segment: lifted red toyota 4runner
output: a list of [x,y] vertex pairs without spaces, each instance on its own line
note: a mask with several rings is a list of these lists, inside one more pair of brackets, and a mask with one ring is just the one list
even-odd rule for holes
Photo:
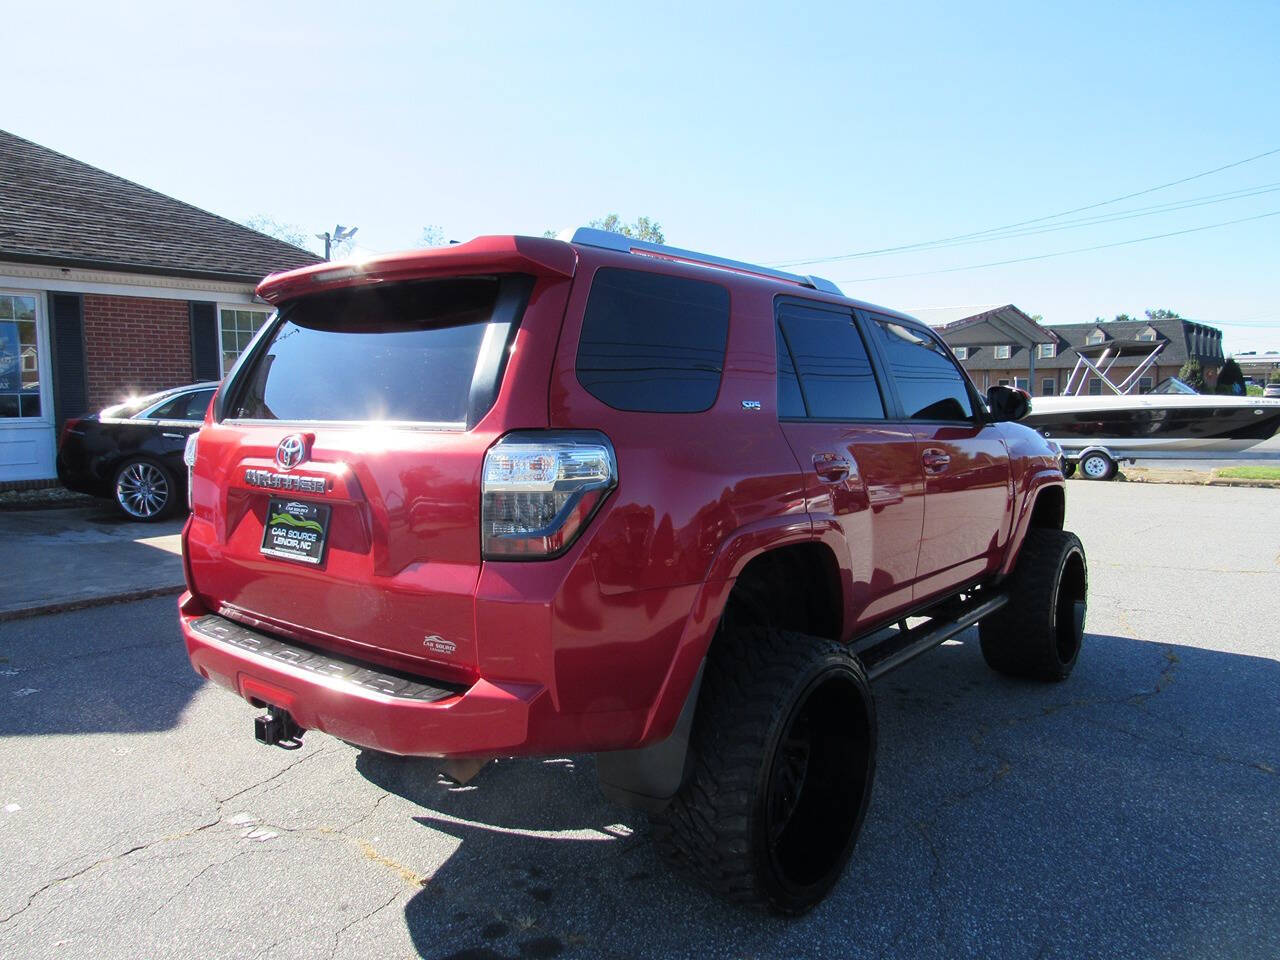
[[981,398],[936,333],[906,315],[845,298],[831,283],[586,229],[568,241],[506,236],[353,263],[324,264],[267,278],[258,293],[279,308],[228,375],[187,455],[192,513],[182,537],[188,590],[180,600],[181,626],[194,669],[266,711],[254,721],[260,741],[293,745],[309,729],[384,753],[454,758],[593,751],[605,795],[648,812],[666,858],[725,895],[795,914],[815,904],[839,878],[862,825],[875,769],[876,717],[869,681],[977,623],[985,660],[1000,673],[1037,680],[1064,680],[1081,649],[1087,569],[1080,541],[1063,530],[1064,486],[1058,450],[1016,421],[1030,407],[1026,395],[999,386]]

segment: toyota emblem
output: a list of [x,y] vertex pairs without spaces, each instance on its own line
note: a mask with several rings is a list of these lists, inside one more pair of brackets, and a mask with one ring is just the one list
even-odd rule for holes
[[275,457],[277,465],[284,470],[289,470],[299,465],[306,457],[306,444],[304,439],[301,435],[295,434],[286,437],[279,443]]

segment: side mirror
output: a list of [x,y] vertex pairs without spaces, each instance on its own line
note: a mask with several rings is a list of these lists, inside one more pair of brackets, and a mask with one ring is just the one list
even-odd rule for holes
[[988,388],[987,399],[993,421],[1019,421],[1031,411],[1031,398],[1025,391],[1006,386],[998,385]]

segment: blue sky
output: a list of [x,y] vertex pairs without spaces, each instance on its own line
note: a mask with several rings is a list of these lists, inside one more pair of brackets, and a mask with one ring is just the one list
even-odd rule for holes
[[[449,238],[565,227],[611,212],[660,220],[671,243],[761,262],[841,255],[984,230],[1121,196],[1280,148],[1280,3],[867,4],[466,4],[340,5],[315,2],[199,5],[134,3],[123,13],[98,5],[27,6],[7,12],[0,127],[237,220],[264,213],[318,232],[336,222],[359,225],[362,246],[383,251],[414,245],[426,224],[438,224]],[[1116,213],[1256,188],[1273,191],[1130,219],[978,244],[808,265],[804,270],[837,279],[852,296],[939,317],[937,308],[1012,302],[1055,323],[1164,306],[1225,327],[1228,349],[1280,348],[1280,216],[1070,256],[946,273],[936,271],[1181,231],[1280,210],[1280,152],[1207,177],[1076,216]]]

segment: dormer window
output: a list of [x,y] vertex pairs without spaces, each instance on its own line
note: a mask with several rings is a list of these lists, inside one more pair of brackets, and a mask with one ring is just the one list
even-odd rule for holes
[[1048,342],[1050,343],[1041,343],[1037,345],[1037,358],[1042,359],[1048,359],[1056,357],[1056,343]]
[[996,344],[993,349],[993,355],[994,359],[1009,359],[1011,356],[1011,345],[1007,344]]
[[1157,331],[1151,327],[1147,327],[1138,334],[1137,338],[1139,341],[1154,342],[1158,339]]
[[1098,328],[1096,328],[1087,335],[1086,340],[1086,345],[1094,345],[1104,343],[1107,338],[1106,333]]
[[953,352],[956,358],[960,360],[966,360],[969,356],[969,348],[964,346],[962,346],[953,348]]

